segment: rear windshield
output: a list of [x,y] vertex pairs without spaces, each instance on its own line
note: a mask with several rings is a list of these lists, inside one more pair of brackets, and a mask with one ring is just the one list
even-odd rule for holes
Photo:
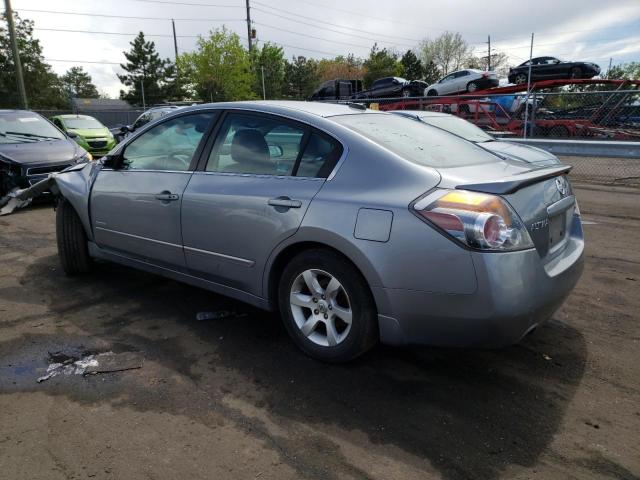
[[366,137],[402,157],[410,161],[420,165],[438,168],[456,167],[497,161],[495,157],[472,143],[439,129],[431,127],[414,120],[391,114],[380,114],[364,113],[330,117],[336,122]]
[[453,116],[424,116],[420,119],[425,123],[437,127],[452,133],[472,142],[485,142],[495,140],[491,136],[475,125],[463,119]]
[[0,114],[0,143],[26,143],[56,139],[62,139],[66,137],[55,127],[41,116],[30,112],[8,112]]
[[94,118],[90,117],[75,117],[71,118],[64,118],[63,121],[67,128],[74,129],[99,129],[106,128],[99,121]]

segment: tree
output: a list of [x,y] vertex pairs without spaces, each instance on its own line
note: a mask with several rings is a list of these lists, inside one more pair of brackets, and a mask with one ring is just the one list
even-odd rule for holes
[[362,59],[356,57],[352,54],[350,54],[346,57],[342,56],[338,56],[332,59],[323,59],[318,62],[318,83],[335,79],[362,79],[365,73]]
[[285,62],[284,53],[282,47],[266,42],[260,47],[256,46],[251,50],[252,58],[252,65],[255,73],[253,89],[256,96],[262,99],[263,95],[263,83],[264,85],[266,99],[276,99],[281,98],[284,86],[285,68]]
[[71,96],[81,98],[98,98],[99,94],[97,88],[92,82],[91,76],[81,67],[71,67],[61,78],[62,85],[65,91]]
[[630,62],[611,67],[611,69],[607,71],[606,76],[607,79],[640,79],[640,62]]
[[[491,53],[491,71],[495,71],[499,77],[507,77],[509,68],[508,65],[509,59],[506,54],[498,52]],[[489,65],[488,66],[487,60],[488,56],[480,56],[478,57],[470,56],[464,66],[466,68],[474,68],[482,70],[487,70]]]
[[472,49],[459,33],[445,32],[434,40],[426,39],[421,43],[419,51],[423,64],[427,65],[429,62],[433,62],[440,71],[442,76],[446,75],[451,72],[463,68],[471,56]]
[[422,64],[419,58],[415,54],[412,50],[407,50],[407,52],[401,57],[400,62],[403,68],[403,76],[410,80],[422,80],[424,73],[424,69]]
[[369,57],[365,60],[363,64],[366,70],[363,80],[364,88],[369,88],[374,81],[380,78],[399,75],[401,66],[397,61],[397,55],[385,48],[378,50],[377,44],[374,44],[370,52]]
[[144,90],[144,100],[147,105],[161,103],[176,95],[176,73],[175,66],[167,59],[161,59],[155,48],[155,43],[151,41],[146,41],[143,32],[139,32],[138,36],[130,43],[132,49],[128,52],[123,52],[127,60],[127,64],[120,64],[121,68],[127,73],[123,75],[118,74],[118,78],[125,86],[129,87],[128,91],[120,91],[120,97],[132,104],[143,105],[142,91]]
[[178,68],[182,79],[189,94],[194,98],[212,102],[217,101],[230,101],[252,99],[256,98],[253,88],[255,84],[255,72],[252,71],[250,53],[242,46],[239,35],[228,30],[224,27],[211,31],[208,38],[200,37],[197,42],[197,47],[196,51],[180,55],[178,59]]
[[303,56],[293,57],[291,62],[286,61],[285,68],[285,81],[284,96],[287,98],[300,100],[307,99],[317,85],[317,80],[318,62],[312,59],[308,59]]
[[433,61],[429,61],[424,67],[424,81],[430,85],[437,82],[442,78],[442,74],[436,65]]
[[[68,108],[68,99],[64,92],[59,78],[44,61],[42,50],[39,40],[33,38],[34,21],[28,20],[23,20],[14,11],[14,18],[17,40],[23,72],[25,88],[30,108]],[[3,26],[0,26],[0,107],[16,108],[19,104],[14,62],[8,30]],[[4,26],[7,17],[3,12],[1,19]]]

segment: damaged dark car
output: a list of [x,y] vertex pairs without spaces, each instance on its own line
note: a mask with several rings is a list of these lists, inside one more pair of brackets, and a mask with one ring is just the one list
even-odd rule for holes
[[13,191],[28,187],[47,177],[51,173],[61,171],[72,165],[91,160],[91,156],[70,137],[61,131],[46,119],[35,112],[18,110],[0,110],[0,207],[7,203],[9,196]]

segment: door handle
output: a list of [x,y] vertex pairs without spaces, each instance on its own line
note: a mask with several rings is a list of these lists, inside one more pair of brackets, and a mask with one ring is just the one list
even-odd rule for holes
[[301,208],[302,202],[298,200],[293,200],[288,197],[279,197],[273,198],[268,200],[268,205],[276,207],[293,208]]
[[163,192],[155,195],[155,199],[165,202],[175,201],[179,199],[179,195],[175,194],[171,194],[170,192],[166,191]]

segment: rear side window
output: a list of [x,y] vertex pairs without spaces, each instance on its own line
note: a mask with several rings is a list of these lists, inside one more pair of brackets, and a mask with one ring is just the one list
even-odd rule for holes
[[247,114],[231,113],[226,117],[220,130],[206,166],[206,171],[230,173],[273,175],[291,175],[302,146],[302,140],[305,133],[304,129],[277,117],[271,117]]
[[339,142],[327,136],[314,131],[310,136],[307,144],[301,157],[296,176],[303,177],[318,177],[325,178],[330,174],[342,153],[342,148]]
[[474,144],[442,130],[434,128],[411,119],[391,114],[364,114],[337,115],[330,119],[360,134],[405,159],[420,165],[439,168],[455,167],[494,162],[498,158]]

